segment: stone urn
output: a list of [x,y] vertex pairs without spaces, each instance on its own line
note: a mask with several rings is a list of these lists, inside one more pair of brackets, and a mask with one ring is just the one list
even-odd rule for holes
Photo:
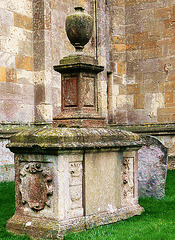
[[68,38],[73,46],[75,47],[76,51],[82,51],[84,47],[88,42],[90,39],[92,35],[93,27],[93,19],[89,14],[85,13],[83,8],[81,7],[75,7],[75,13],[71,14],[72,15],[67,16],[66,21],[66,31]]

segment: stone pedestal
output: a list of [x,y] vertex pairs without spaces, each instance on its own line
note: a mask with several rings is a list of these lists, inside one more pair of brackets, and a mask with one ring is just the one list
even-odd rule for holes
[[61,113],[54,117],[53,122],[53,126],[55,127],[63,125],[67,126],[90,127],[105,127],[107,123],[105,119],[97,113],[97,74],[102,71],[103,71],[104,67],[102,66],[98,66],[97,61],[94,57],[88,56],[81,54],[75,54],[64,58],[60,61],[60,65],[54,67],[54,69],[62,74],[61,76],[62,96]]
[[111,223],[140,214],[143,210],[138,204],[138,149],[142,146],[142,141],[138,135],[123,130],[98,128],[41,128],[41,129],[22,132],[12,137],[11,142],[8,146],[11,151],[15,153],[15,161],[16,209],[15,214],[7,223],[7,230],[17,234],[27,234],[32,237],[46,239],[59,239],[69,231],[79,231],[91,228],[95,226]]

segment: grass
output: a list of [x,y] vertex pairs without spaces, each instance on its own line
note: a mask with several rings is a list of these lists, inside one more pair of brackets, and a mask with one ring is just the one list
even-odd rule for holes
[[[175,171],[168,171],[166,186],[166,193],[164,199],[144,198],[139,199],[140,205],[144,207],[145,211],[141,216],[136,216],[124,221],[104,226],[96,227],[96,228],[78,233],[70,233],[65,236],[64,240],[87,240],[91,239],[96,240],[156,240],[175,240]],[[5,226],[7,221],[14,213],[14,182],[9,182],[7,183],[0,183],[0,239],[14,239],[25,240],[30,239],[26,236],[22,237],[18,236],[14,236],[6,231]]]
[[7,239],[24,240],[29,240],[30,238],[26,236],[23,237],[19,236],[15,236],[10,233],[7,232],[5,227],[6,225],[7,220],[11,217],[12,217],[15,211],[15,186],[14,182],[4,182],[0,183],[0,239],[9,240]]

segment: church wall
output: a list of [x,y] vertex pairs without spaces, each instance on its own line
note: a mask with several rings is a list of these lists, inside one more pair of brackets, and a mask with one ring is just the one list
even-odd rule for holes
[[51,122],[54,115],[59,113],[61,104],[60,87],[60,74],[53,70],[53,66],[59,64],[60,59],[74,52],[74,48],[70,43],[66,35],[65,28],[65,20],[67,15],[74,12],[74,6],[77,5],[83,6],[90,15],[94,17],[94,30],[92,38],[85,48],[84,52],[94,56],[99,59],[99,64],[105,66],[104,72],[99,74],[98,89],[98,94],[99,98],[98,105],[99,110],[102,115],[107,117],[107,74],[109,62],[110,41],[107,40],[110,35],[109,25],[110,21],[107,2],[90,0],[69,0],[65,1],[51,0],[28,0],[16,1],[10,0],[6,1],[4,0],[0,10],[1,14],[0,22],[1,26],[0,53],[0,122],[32,123],[33,122]]
[[33,121],[34,117],[34,100],[33,77],[33,50],[32,15],[32,0],[23,0],[19,1],[7,0],[2,0],[0,10],[0,114],[0,122],[29,122]]
[[[108,118],[109,123],[114,123],[118,125],[146,124],[173,123],[175,119],[175,62],[174,58],[175,52],[174,48],[175,32],[175,3],[171,0],[119,0],[115,1],[109,0],[32,0],[1,0],[0,15],[0,138],[0,152],[1,160],[0,165],[6,170],[6,165],[11,166],[13,157],[4,146],[13,132],[13,126],[17,126],[19,132],[21,125],[39,123],[51,123],[53,118],[61,111],[61,75],[53,70],[53,66],[59,64],[60,59],[74,52],[74,47],[70,44],[65,31],[65,20],[67,15],[74,12],[74,5],[83,6],[88,13],[94,18],[94,31],[91,40],[85,47],[84,52],[97,58],[100,65],[105,67],[103,72],[98,75],[98,112]],[[174,156],[174,134],[167,134],[160,139],[170,147],[170,155]],[[7,128],[9,132],[8,137],[4,135]]]
[[125,41],[117,45],[113,44],[114,49],[116,49],[119,54],[126,52],[125,59],[125,68],[123,68],[123,76],[117,72],[117,84],[119,91],[116,101],[116,119],[117,123],[133,124],[152,123],[165,123],[174,122],[175,111],[174,84],[175,78],[174,43],[175,23],[174,25],[175,13],[175,6],[173,1],[152,0],[146,1],[141,0],[137,1],[133,0],[128,0],[124,2],[125,8]]

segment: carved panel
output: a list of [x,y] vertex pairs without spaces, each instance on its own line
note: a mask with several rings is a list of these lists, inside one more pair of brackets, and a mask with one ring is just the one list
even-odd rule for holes
[[70,198],[72,203],[71,205],[71,209],[80,208],[82,207],[82,185],[78,185],[76,186],[71,186],[69,190],[70,192]]
[[94,82],[94,78],[87,77],[85,78],[84,79],[84,89],[83,93],[84,99],[84,106],[94,106],[95,104],[95,92],[94,94],[95,89]]
[[69,164],[69,171],[70,175],[69,184],[69,190],[71,202],[71,209],[80,208],[82,207],[82,162],[72,162],[70,163]]
[[73,162],[69,163],[70,181],[70,186],[73,185],[78,185],[82,184],[82,162]]
[[44,209],[45,205],[49,206],[50,207],[49,195],[53,195],[52,180],[52,176],[51,171],[44,166],[40,163],[34,162],[26,164],[21,170],[20,173],[21,182],[20,186],[20,190],[22,197],[22,201],[23,205],[28,204],[29,207],[34,210],[39,211],[43,209]]
[[63,88],[64,105],[64,106],[69,107],[77,106],[78,104],[78,88],[77,77],[66,77],[65,79],[64,77]]
[[124,157],[123,159],[122,182],[122,190],[123,194],[122,199],[122,205],[132,204],[133,198],[134,181],[133,174],[134,174],[133,169],[134,158],[132,157]]

